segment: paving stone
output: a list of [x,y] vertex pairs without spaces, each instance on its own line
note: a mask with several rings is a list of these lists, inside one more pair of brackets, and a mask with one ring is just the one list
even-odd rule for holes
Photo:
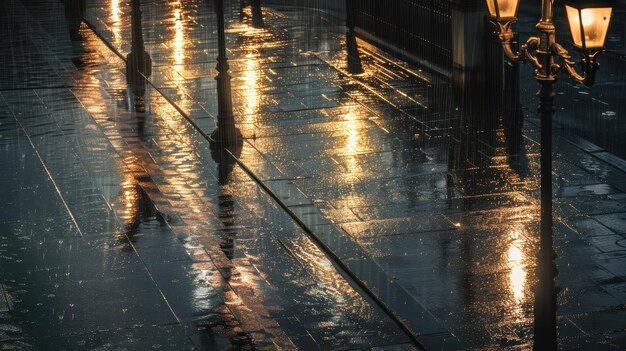
[[[226,0],[227,44],[231,66],[235,119],[246,140],[239,159],[255,176],[253,180],[239,165],[217,166],[204,139],[183,120],[173,103],[208,134],[215,128],[216,104],[214,15],[203,2],[173,3],[162,0],[142,5],[145,45],[155,62],[150,80],[170,101],[148,86],[143,97],[125,83],[123,62],[83,24],[78,38],[69,36],[62,2],[2,3],[0,19],[13,30],[0,36],[15,50],[1,55],[8,64],[0,68],[0,127],[1,163],[12,166],[0,174],[0,263],[0,284],[7,284],[6,295],[28,296],[17,300],[14,346],[44,348],[54,343],[76,349],[88,347],[131,348],[131,341],[166,349],[276,347],[308,349],[354,348],[392,350],[414,349],[404,332],[333,264],[309,237],[255,181],[259,180],[390,309],[405,322],[427,348],[527,348],[532,327],[532,295],[538,227],[538,137],[536,120],[528,117],[520,143],[511,142],[508,129],[491,126],[455,112],[449,83],[396,59],[358,38],[364,75],[348,75],[345,30],[342,20],[292,6],[264,6],[266,29],[252,29],[249,9]],[[623,346],[623,329],[613,329],[623,298],[623,221],[624,169],[620,158],[580,137],[569,138],[558,128],[555,132],[555,242],[559,257],[560,308],[562,341],[567,348]],[[86,19],[110,45],[124,55],[130,51],[130,3],[113,0],[89,0]],[[61,291],[52,305],[39,306],[16,284],[42,291]],[[432,112],[428,86],[441,90],[449,110]],[[61,312],[84,290],[75,321]],[[103,300],[104,318],[90,308],[88,301]],[[594,331],[593,318],[612,327]],[[138,308],[120,314],[127,304]],[[48,325],[45,335],[33,334]],[[124,330],[114,329],[116,317]],[[147,111],[137,110],[143,99]]]

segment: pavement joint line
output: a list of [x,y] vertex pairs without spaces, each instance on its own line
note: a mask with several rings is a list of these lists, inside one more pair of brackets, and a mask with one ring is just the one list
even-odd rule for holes
[[30,136],[26,130],[13,111],[11,113],[22,131],[28,140],[39,161],[47,175],[60,199],[61,200],[77,230],[81,237],[84,237],[83,231],[81,229],[77,221],[65,199],[58,185],[54,179],[45,162],[41,156],[39,152],[35,146]]
[[[351,279],[353,283],[359,287],[367,296],[379,306],[386,315],[396,323],[399,327],[419,349],[426,350],[426,347],[419,340],[412,330],[361,280],[349,268],[305,223],[292,211],[289,208],[276,194],[241,161],[232,154],[231,150],[226,149],[227,152],[240,167],[272,198],[307,235],[327,256],[336,266],[340,272]],[[146,76],[142,75],[145,81],[164,97],[194,129],[208,141],[211,140],[210,136],[200,128],[200,126],[172,100],[168,97]],[[87,19],[83,17],[83,21],[96,36],[114,53],[124,62],[126,62],[125,57],[104,38]],[[256,149],[246,138],[247,144]]]
[[340,271],[347,275],[358,286],[404,331],[414,344],[414,345],[423,350],[426,350],[425,346],[422,344],[413,332],[377,295],[360,279],[349,268],[299,217],[266,185],[244,164],[233,155],[230,150],[226,150],[242,169],[261,186],[268,195],[273,198],[276,202],[305,232],[313,241],[340,269]]
[[288,254],[291,256],[302,266],[303,266],[302,262],[300,260],[295,254],[292,249],[291,249],[279,238],[275,240],[288,252]]

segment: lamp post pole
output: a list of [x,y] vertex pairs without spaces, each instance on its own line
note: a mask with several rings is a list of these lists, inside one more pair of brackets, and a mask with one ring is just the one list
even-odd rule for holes
[[346,27],[347,25],[349,31],[354,31],[354,0],[346,0]]
[[[587,86],[593,85],[599,65],[597,59],[603,48],[614,2],[600,0],[594,3],[583,0],[566,0],[567,14],[575,47],[583,56],[580,64],[583,70],[582,74],[578,73],[569,53],[556,41],[555,34],[556,30],[553,20],[554,0],[542,0],[542,14],[537,26],[538,36],[529,38],[519,52],[515,52],[512,41],[516,33],[510,28],[517,20],[517,10],[519,6],[519,0],[487,0],[491,20],[496,23],[499,30],[498,34],[505,53],[511,61],[530,61],[534,67],[534,77],[541,85],[538,93],[541,130],[541,154],[540,158],[541,176],[541,203],[540,246],[537,255],[537,282],[534,288],[534,337],[533,350],[557,350],[556,314],[558,289],[554,281],[559,272],[555,263],[556,254],[553,247],[552,184],[552,118],[554,111],[554,84],[560,71],[565,70],[572,79]],[[581,20],[585,13],[587,21]]]
[[556,254],[553,247],[553,213],[552,182],[552,119],[554,111],[554,101],[555,95],[553,86],[558,76],[552,71],[555,63],[552,52],[555,42],[555,27],[553,21],[553,0],[542,0],[542,16],[540,22],[536,26],[539,32],[539,41],[536,53],[540,67],[535,68],[535,79],[542,85],[538,92],[541,132],[540,138],[541,144],[540,161],[541,189],[541,213],[540,246],[537,256],[537,282],[534,293],[534,308],[533,312],[534,324],[534,350],[557,350],[556,314],[558,289],[555,284],[555,279],[558,274],[558,270],[554,261]]
[[241,132],[236,128],[232,108],[231,78],[228,72],[229,66],[226,53],[225,36],[224,9],[223,0],[213,0],[217,21],[218,53],[216,69],[218,73],[216,77],[218,94],[218,106],[217,127],[212,133],[210,137],[211,141],[211,146],[213,149],[227,147],[227,148],[243,143]]

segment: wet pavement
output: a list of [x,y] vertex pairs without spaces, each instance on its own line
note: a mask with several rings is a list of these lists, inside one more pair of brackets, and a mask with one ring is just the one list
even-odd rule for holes
[[[349,283],[295,223],[251,179],[235,168],[225,184],[220,184],[221,171],[212,159],[207,142],[185,124],[173,107],[154,90],[147,87],[144,95],[135,100],[136,90],[126,85],[122,64],[93,33],[83,27],[80,41],[71,42],[62,16],[63,6],[55,2],[31,9],[18,3],[3,4],[3,25],[11,29],[3,38],[16,50],[5,53],[4,60],[25,66],[22,76],[11,77],[2,83],[3,194],[1,275],[3,288],[2,349],[207,349],[311,349],[392,347],[412,350],[411,340],[385,313]],[[32,70],[24,62],[33,62]]]
[[[6,349],[40,349],[58,344],[68,349],[162,348],[167,349],[369,349],[527,349],[532,341],[532,303],[539,214],[538,191],[539,125],[530,112],[520,138],[499,124],[494,129],[455,113],[454,91],[446,81],[402,62],[357,39],[363,73],[351,76],[343,23],[319,11],[277,6],[263,8],[265,28],[253,28],[250,8],[227,0],[227,35],[236,122],[246,138],[238,164],[216,165],[205,139],[184,120],[181,112],[208,134],[214,129],[217,110],[215,68],[217,49],[213,11],[204,1],[181,2],[158,0],[143,4],[143,29],[146,48],[154,62],[149,85],[139,87],[126,84],[124,62],[103,41],[124,57],[130,51],[130,2],[119,0],[87,1],[86,19],[77,36],[70,36],[62,2],[3,2],[1,16],[3,53],[0,74],[2,194],[0,262],[0,343]],[[615,154],[557,128],[554,141],[555,220],[559,294],[559,341],[562,349],[625,349],[626,291],[626,166]],[[434,105],[451,105],[443,111]]]

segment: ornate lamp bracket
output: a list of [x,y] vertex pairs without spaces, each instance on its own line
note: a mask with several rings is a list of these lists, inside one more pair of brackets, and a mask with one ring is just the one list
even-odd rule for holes
[[539,38],[535,37],[530,37],[520,48],[518,52],[513,51],[512,40],[516,33],[510,28],[517,20],[508,20],[502,21],[494,20],[495,25],[496,24],[499,31],[498,36],[504,51],[509,60],[516,62],[525,62],[528,60],[532,62],[536,69],[542,67],[537,59],[531,54],[536,51],[539,43]]
[[598,62],[598,58],[603,50],[581,50],[580,53],[582,57],[580,62],[578,63],[582,68],[582,74],[577,72],[576,67],[577,63],[571,60],[571,56],[567,50],[557,43],[554,43],[551,48],[553,55],[559,57],[561,60],[561,65],[557,68],[564,68],[570,77],[576,81],[590,88],[594,84],[597,70],[601,67]]
[[[560,58],[560,64],[553,63],[549,71],[551,76],[555,76],[564,68],[570,77],[576,81],[588,87],[594,85],[596,73],[600,66],[598,62],[598,58],[603,50],[598,50],[580,49],[582,57],[579,63],[572,62],[570,53],[558,43],[554,42],[550,47],[549,52],[552,56]],[[504,20],[502,21],[494,20],[499,32],[498,37],[505,53],[509,60],[516,62],[524,62],[529,61],[534,67],[536,71],[541,72],[543,67],[539,60],[534,54],[537,50],[541,39],[537,37],[531,37],[523,44],[518,52],[514,51],[512,43],[515,33],[511,28],[516,20]],[[582,67],[582,73],[579,73],[576,69],[577,64]]]
[[514,52],[512,45],[512,40],[515,36],[515,32],[511,28],[512,24],[515,23],[515,20],[508,20],[504,21],[497,21],[495,22],[499,31],[498,36],[501,44],[506,55],[511,61],[516,62],[523,62],[525,59],[525,47],[523,46],[521,47],[519,52]]

